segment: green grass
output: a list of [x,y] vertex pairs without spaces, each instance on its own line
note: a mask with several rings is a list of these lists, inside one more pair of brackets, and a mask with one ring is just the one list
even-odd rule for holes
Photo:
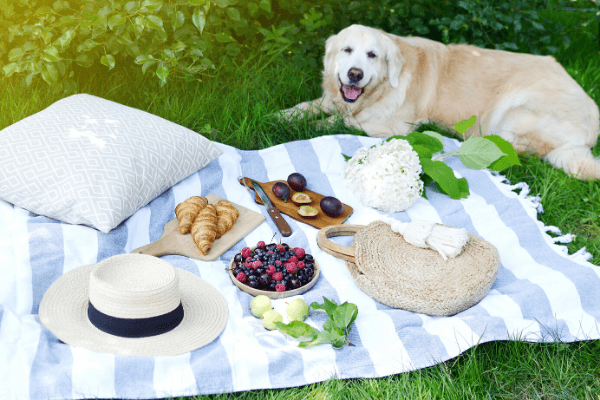
[[[281,123],[269,117],[270,113],[320,96],[320,67],[312,68],[284,57],[276,59],[258,55],[246,63],[234,63],[215,72],[200,84],[177,82],[161,88],[155,77],[119,67],[109,74],[104,71],[85,71],[78,74],[79,92],[88,93],[147,111],[202,133],[209,138],[241,149],[258,149],[285,142],[338,133],[362,134],[339,124],[328,130],[319,129],[307,120],[292,125]],[[236,393],[202,397],[213,399],[544,399],[600,399],[600,341],[587,341],[568,344],[560,343],[545,344],[512,341],[480,344],[454,359],[429,368],[379,379],[333,380],[297,388]],[[545,212],[538,217],[546,224],[559,227],[564,232],[578,235],[568,246],[570,254],[584,246],[593,256],[591,262],[600,267],[600,182],[586,182],[571,178],[537,157],[520,155],[522,165],[505,172],[511,183],[527,182],[533,195],[540,195]],[[3,81],[0,87],[0,129],[43,109],[64,96],[53,94],[44,83],[25,89],[20,87],[19,81],[13,78]],[[571,50],[556,57],[595,101],[600,104],[600,50],[597,44],[583,37],[575,37]],[[600,144],[593,149],[595,156],[600,155]]]

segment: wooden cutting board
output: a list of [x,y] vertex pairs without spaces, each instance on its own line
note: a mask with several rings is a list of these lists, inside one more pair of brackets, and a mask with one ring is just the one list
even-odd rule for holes
[[[225,233],[222,237],[216,240],[207,255],[202,255],[193,240],[191,233],[182,235],[179,230],[179,225],[177,217],[165,224],[162,236],[156,241],[144,246],[131,251],[131,253],[144,254],[155,256],[170,255],[180,255],[205,261],[212,261],[217,259],[226,251],[234,245],[262,223],[266,218],[262,215],[233,202],[231,202],[236,208],[240,214],[238,219],[229,231]],[[215,204],[223,198],[212,194],[205,195],[210,204]]]
[[[322,210],[319,205],[321,200],[325,196],[310,190],[306,189],[302,192],[313,198],[309,205],[316,208],[319,212],[316,218],[312,219],[308,219],[301,216],[297,213],[298,207],[289,199],[286,203],[275,196],[272,190],[273,185],[278,182],[288,183],[284,180],[280,180],[264,183],[256,181],[265,191],[273,204],[277,207],[280,212],[285,214],[296,220],[307,224],[315,228],[320,229],[332,225],[338,225],[343,223],[353,212],[353,208],[348,205],[343,203],[343,211],[341,215],[335,218],[327,216]],[[248,188],[253,189],[252,183],[249,178],[239,178],[240,184],[244,185],[244,179]],[[255,194],[255,202],[262,205],[262,202],[257,194]],[[290,197],[296,192],[290,188]]]

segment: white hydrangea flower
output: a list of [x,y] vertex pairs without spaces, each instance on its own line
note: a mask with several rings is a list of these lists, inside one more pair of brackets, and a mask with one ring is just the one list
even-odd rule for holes
[[388,142],[384,141],[371,148],[362,147],[356,151],[354,155],[347,163],[342,173],[345,185],[354,192],[363,204],[387,212],[399,212],[408,209],[423,195],[423,181],[419,178],[422,170],[417,153],[413,150],[408,141],[401,139],[393,139]]

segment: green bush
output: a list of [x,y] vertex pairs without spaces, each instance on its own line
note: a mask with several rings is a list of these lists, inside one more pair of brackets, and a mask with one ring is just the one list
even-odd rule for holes
[[72,90],[74,83],[72,79],[74,65],[89,67],[99,62],[112,70],[118,63],[134,63],[141,66],[143,73],[151,69],[164,84],[169,79],[179,75],[189,79],[196,79],[215,66],[211,58],[222,56],[237,57],[243,48],[261,42],[265,33],[258,20],[267,21],[273,17],[270,0],[247,0],[237,4],[237,0],[179,0],[173,1],[151,0],[138,1],[124,0],[56,0],[51,7],[37,0],[7,0],[8,4],[0,10],[0,61],[4,75],[23,74],[25,85],[30,85],[35,78],[40,77],[49,84]]
[[[322,56],[324,41],[330,35],[353,23],[375,26],[394,34],[423,36],[449,43],[470,43],[484,47],[542,54],[553,54],[571,45],[566,26],[540,16],[536,10],[553,9],[584,3],[596,7],[594,0],[581,1],[563,0],[513,0],[507,1],[485,0],[380,0],[143,0],[56,0],[50,7],[37,0],[4,0],[5,5],[0,10],[0,65],[5,76],[22,75],[22,85],[29,86],[36,79],[41,78],[57,90],[75,91],[74,70],[102,64],[110,70],[117,65],[129,66],[137,63],[143,72],[153,71],[163,84],[178,77],[188,80],[200,79],[218,64],[235,61],[241,63],[254,52],[283,53],[306,60],[315,67]],[[598,18],[598,14],[591,13],[589,18]]]

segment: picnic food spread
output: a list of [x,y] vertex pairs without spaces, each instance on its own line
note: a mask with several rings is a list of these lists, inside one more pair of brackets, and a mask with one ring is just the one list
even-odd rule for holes
[[318,265],[311,254],[306,253],[305,249],[298,247],[294,248],[285,243],[277,244],[273,243],[267,244],[260,240],[254,248],[245,247],[235,255],[229,266],[230,277],[236,286],[249,293],[255,295],[261,294],[273,298],[281,298],[303,293],[315,284],[319,274]]

